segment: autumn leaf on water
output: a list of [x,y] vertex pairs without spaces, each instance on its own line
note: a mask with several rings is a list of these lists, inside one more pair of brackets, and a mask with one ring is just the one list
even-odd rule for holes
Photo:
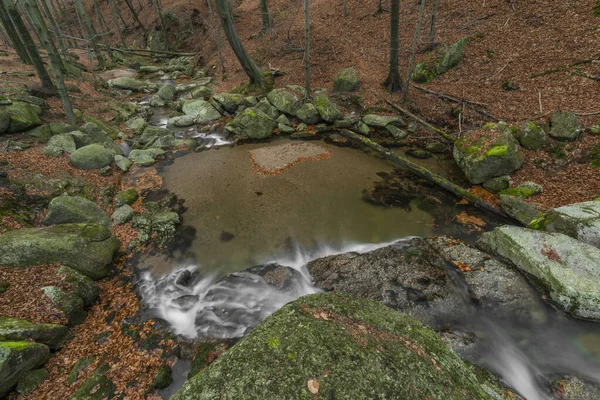
[[319,390],[319,382],[315,379],[311,379],[307,381],[307,385],[310,392],[313,394],[317,395]]
[[477,231],[482,231],[485,226],[487,225],[485,221],[478,217],[470,215],[463,211],[459,214],[454,217],[457,222],[469,227]]
[[471,267],[461,262],[457,261],[453,261],[453,264],[457,266],[462,272],[470,272],[472,271]]

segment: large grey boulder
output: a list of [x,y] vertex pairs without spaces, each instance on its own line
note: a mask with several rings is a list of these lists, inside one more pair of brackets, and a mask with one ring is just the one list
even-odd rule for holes
[[321,121],[321,118],[319,113],[315,107],[312,103],[304,103],[297,109],[296,114],[297,118],[303,122],[307,124],[315,124]]
[[64,343],[70,334],[69,328],[65,326],[56,324],[34,323],[22,319],[0,316],[0,341],[19,341],[32,340],[46,345],[54,349],[60,348]]
[[290,115],[296,115],[297,109],[301,106],[302,102],[291,90],[283,89],[275,89],[268,93],[267,98],[270,103],[281,112]]
[[203,371],[189,379],[171,400],[193,400],[223,398],[234,399],[311,399],[317,397],[343,399],[369,399],[382,398],[412,400],[430,398],[453,400],[482,400],[502,398],[507,394],[483,374],[477,374],[474,368],[464,362],[430,329],[407,315],[393,311],[372,300],[357,298],[338,293],[305,296],[288,304],[268,318]]
[[580,122],[577,116],[572,112],[554,112],[551,117],[550,125],[551,123],[550,136],[557,139],[571,141],[578,139],[582,131]]
[[189,115],[195,118],[197,123],[201,124],[220,119],[221,115],[210,103],[202,99],[195,99],[197,100],[188,101],[183,105],[182,110],[185,115]]
[[562,309],[579,318],[590,319],[600,319],[600,249],[578,241],[568,236],[557,233],[548,233],[512,226],[502,226],[483,234],[477,244],[483,250],[500,256],[511,261],[518,268],[535,279],[547,292],[550,299]]
[[270,103],[268,99],[265,97],[265,98],[261,99],[254,108],[259,110],[268,115],[271,119],[276,120],[280,115],[280,111]]
[[74,326],[80,324],[85,318],[84,304],[83,300],[72,291],[67,291],[55,286],[48,286],[41,289],[44,293],[51,301],[54,307],[61,311],[64,315],[68,322],[69,326]]
[[211,98],[215,101],[226,111],[230,113],[234,113],[241,107],[246,105],[245,96],[240,94],[232,93],[217,93]]
[[567,235],[594,246],[600,247],[600,201],[589,201],[564,206],[553,209],[546,213],[542,219],[536,222],[539,227],[549,232],[559,232]]
[[384,129],[389,125],[396,126],[394,127],[400,128],[405,127],[406,123],[400,117],[392,116],[386,116],[374,114],[368,114],[363,117],[362,121],[367,125],[371,127]]
[[350,92],[354,91],[358,88],[359,82],[359,77],[354,67],[350,67],[342,70],[337,74],[334,83],[333,90],[336,92]]
[[499,124],[490,124],[484,128],[485,132],[475,131],[467,134],[461,138],[455,141],[453,155],[455,160],[470,181],[475,184],[479,184],[489,180],[492,178],[510,174],[521,167],[523,160],[523,156],[518,142],[511,133],[510,130]]
[[247,108],[236,116],[236,117],[227,124],[225,128],[226,129],[236,135],[253,139],[263,139],[271,136],[273,130],[278,124],[266,114],[256,108]]
[[108,268],[119,245],[119,241],[113,236],[107,227],[93,224],[80,223],[59,225],[40,228],[27,228],[9,231],[0,236],[0,266],[20,267],[34,265],[64,263],[95,280],[102,278],[108,274]]
[[41,125],[40,115],[42,114],[42,108],[34,104],[18,101],[14,101],[9,106],[0,106],[0,111],[4,111],[0,117],[4,122],[0,122],[0,125],[5,126],[6,124],[6,116],[8,113],[8,127],[7,132],[12,133],[25,131]]
[[48,347],[43,344],[25,341],[6,341],[0,343],[0,398],[4,398],[21,377],[31,370],[38,368],[44,364],[50,358],[50,351]]
[[71,292],[83,300],[84,307],[88,307],[94,304],[97,300],[99,296],[99,288],[93,280],[74,269],[66,266],[61,266],[57,272],[59,275],[64,277],[63,282],[69,285]]
[[149,82],[137,80],[137,79],[129,77],[119,77],[117,78],[108,80],[107,83],[110,87],[114,87],[119,89],[130,90],[136,92],[147,92],[156,90],[156,85]]
[[69,133],[66,133],[53,136],[50,138],[47,145],[42,152],[45,155],[57,157],[63,154],[70,154],[76,151],[76,144],[73,136]]
[[100,144],[91,144],[80,148],[71,154],[70,163],[77,167],[83,169],[100,169],[109,165],[114,161],[115,151],[107,148]]
[[323,120],[331,123],[337,120],[343,119],[343,114],[339,110],[336,105],[331,99],[330,97],[325,94],[321,94],[314,97],[313,103],[316,109]]
[[44,225],[51,225],[72,223],[87,222],[95,223],[108,226],[110,223],[110,217],[94,202],[79,196],[73,196],[63,195],[53,198],[49,204],[47,214],[44,220]]

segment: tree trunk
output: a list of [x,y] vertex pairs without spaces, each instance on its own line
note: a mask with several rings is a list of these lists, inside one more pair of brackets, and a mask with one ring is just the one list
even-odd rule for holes
[[95,55],[98,62],[98,66],[100,69],[104,69],[106,65],[105,59],[100,50],[98,46],[97,38],[97,34],[94,28],[89,19],[81,1],[82,0],[73,0],[78,14],[84,27],[87,34],[87,39],[91,44]]
[[378,14],[382,14],[384,11],[382,5],[382,0],[379,0],[378,3],[378,8],[376,13]]
[[345,18],[347,15],[347,0],[344,0],[343,3],[343,14]]
[[305,49],[304,53],[305,73],[305,91],[304,100],[307,101],[311,98],[311,90],[310,67],[310,23],[309,4],[309,0],[304,0],[305,27]]
[[162,4],[161,0],[155,0],[155,4],[157,12],[158,13],[161,25],[161,29],[165,43],[166,47],[166,50],[169,50],[169,41],[168,36],[167,27],[164,20],[162,9]]
[[9,16],[8,12],[5,8],[1,0],[0,3],[0,20],[6,31],[6,32],[10,39],[13,48],[17,53],[22,62],[28,64],[32,64],[27,51]]
[[435,43],[435,30],[436,16],[438,4],[438,0],[433,0],[433,4],[431,18],[430,24],[429,41],[429,48],[433,50]]
[[74,38],[75,38],[75,33],[73,27],[71,23],[71,19],[68,14],[68,10],[65,5],[61,0],[54,0],[57,2],[57,6],[58,10],[55,10],[55,15],[60,15],[62,18],[62,22],[66,23],[68,32],[71,37],[70,42],[71,40],[71,47],[77,47],[77,43]]
[[49,92],[55,92],[55,88],[39,54],[38,50],[21,17],[13,1],[11,0],[4,0],[4,4],[11,20],[27,52],[32,63],[35,68],[43,89]]
[[111,13],[112,18],[114,22],[116,31],[117,31],[121,45],[125,48],[127,47],[126,43],[123,37],[119,24],[116,11],[115,12],[114,0],[109,0],[108,2]]
[[131,12],[135,20],[142,29],[145,30],[145,28],[144,26],[139,19],[139,18],[130,0],[124,0],[124,1]]
[[39,2],[42,6],[45,13],[53,28],[54,37],[59,46],[61,50],[61,52],[65,57],[68,53],[68,50],[63,39],[60,28],[56,20],[54,15],[50,9],[46,1],[40,0]]
[[408,101],[408,97],[410,77],[414,62],[414,58],[417,46],[418,39],[421,27],[421,24],[425,6],[425,0],[421,0],[417,23],[416,24],[413,39],[412,45],[406,77],[406,84],[403,90],[403,103],[406,103]]
[[398,61],[399,45],[399,18],[400,0],[391,0],[390,31],[390,42],[389,65],[389,71],[387,79],[385,80],[383,84],[389,92],[394,92],[402,89],[402,85],[399,73]]
[[97,21],[101,31],[102,41],[106,48],[110,59],[113,63],[115,61],[107,37],[109,32],[107,28],[103,17],[101,13],[98,5],[97,0],[93,0],[94,12],[96,13]]
[[50,65],[54,75],[58,92],[64,106],[67,118],[70,124],[75,125],[76,123],[76,119],[72,109],[71,102],[64,83],[63,68],[62,62],[58,53],[50,38],[49,32],[44,22],[38,9],[33,0],[22,0],[27,14],[37,32],[40,39],[48,54],[50,61]]
[[237,33],[234,26],[230,0],[215,0],[217,9],[221,17],[222,26],[229,43],[242,67],[250,79],[250,85],[256,87],[265,88],[265,81],[262,73],[255,63],[247,53]]
[[224,61],[221,50],[221,44],[218,33],[216,29],[216,25],[215,23],[213,9],[211,4],[211,0],[206,0],[207,6],[209,10],[210,19],[214,37],[217,48],[218,55],[222,70],[222,76],[226,75],[226,69]]
[[270,31],[272,27],[272,20],[270,16],[268,4],[268,0],[260,0],[260,9],[262,20],[262,33],[266,33]]

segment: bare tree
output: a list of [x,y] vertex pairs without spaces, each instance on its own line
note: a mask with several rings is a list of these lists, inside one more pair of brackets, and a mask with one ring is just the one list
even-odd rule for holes
[[260,0],[260,9],[262,20],[262,24],[263,28],[261,33],[266,33],[270,31],[272,27],[272,20],[269,12],[268,1],[269,0]]
[[398,59],[399,49],[399,18],[400,0],[391,0],[390,32],[390,42],[389,65],[389,72],[387,77],[383,84],[389,92],[393,92],[401,90],[402,84],[399,73]]
[[406,84],[403,90],[403,103],[406,103],[408,99],[409,84],[410,80],[410,75],[413,68],[414,60],[415,55],[422,21],[425,5],[425,0],[421,0],[420,6],[417,23],[416,23],[410,55],[408,68],[407,69]]
[[16,29],[11,20],[7,11],[4,6],[1,0],[0,2],[0,21],[4,27],[8,36],[9,36],[13,48],[21,60],[21,61],[27,64],[32,64],[27,51]]
[[162,4],[161,0],[154,0],[157,13],[159,17],[161,25],[161,29],[165,43],[165,46],[168,51],[169,49],[169,42],[167,30],[167,26],[166,26],[162,10]]
[[219,59],[222,70],[222,76],[226,74],[226,69],[221,49],[221,44],[219,36],[217,31],[215,22],[213,9],[211,4],[211,0],[206,0],[207,6],[209,10],[210,19],[213,32],[213,34],[217,49]]
[[304,100],[306,101],[311,98],[311,90],[310,67],[310,23],[309,4],[309,0],[304,0],[305,27],[305,46],[304,53],[305,75],[305,91]]
[[429,49],[433,49],[435,45],[435,31],[436,17],[438,4],[438,0],[433,0],[432,12],[431,17],[430,25],[429,40]]
[[99,69],[105,69],[106,63],[104,57],[102,54],[98,45],[97,33],[94,28],[89,19],[81,0],[73,0],[75,6],[78,14],[85,29],[87,35],[87,39],[91,45],[94,53],[98,62]]
[[38,2],[42,4],[42,9],[46,15],[47,19],[49,20],[52,25],[53,31],[53,35],[60,48],[63,55],[67,55],[68,51],[65,43],[62,36],[60,28],[56,20],[54,15],[50,9],[46,1],[41,0]]

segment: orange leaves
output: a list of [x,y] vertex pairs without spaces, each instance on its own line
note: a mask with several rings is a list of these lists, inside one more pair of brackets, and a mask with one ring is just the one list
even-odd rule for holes
[[545,247],[539,252],[543,255],[549,259],[556,262],[560,262],[561,260],[560,256],[559,255],[556,251],[557,250],[552,249],[547,246],[543,246]]
[[484,220],[478,217],[470,215],[463,211],[459,214],[454,217],[454,220],[472,229],[470,231],[482,231],[487,224]]
[[457,261],[453,261],[453,264],[457,266],[462,272],[470,272],[472,271],[471,267],[461,262]]
[[311,379],[307,381],[307,386],[310,392],[313,394],[317,395],[319,391],[319,382],[315,379]]

